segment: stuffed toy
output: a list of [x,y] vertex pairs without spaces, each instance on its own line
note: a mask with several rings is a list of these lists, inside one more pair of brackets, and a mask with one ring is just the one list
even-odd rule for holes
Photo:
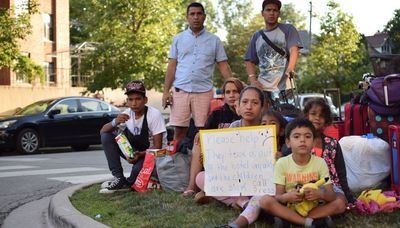
[[[306,217],[311,210],[318,206],[318,200],[311,201],[305,200],[302,201],[302,202],[289,205],[289,208],[291,208],[304,217]],[[308,183],[302,186],[299,191],[300,193],[304,194],[305,187],[306,188],[310,188],[317,189],[324,184],[329,180],[329,177],[326,177],[319,180],[315,183]]]
[[356,201],[355,205],[358,211],[363,214],[374,214],[378,212],[393,212],[394,209],[400,207],[400,202],[397,195],[394,191],[389,191],[383,192],[379,189],[377,190],[366,190],[362,192]]
[[360,200],[369,205],[371,200],[375,201],[379,206],[385,205],[383,204],[390,202],[395,202],[397,198],[393,197],[387,197],[383,194],[381,189],[377,189],[379,190],[364,190],[360,195],[358,198],[358,200]]

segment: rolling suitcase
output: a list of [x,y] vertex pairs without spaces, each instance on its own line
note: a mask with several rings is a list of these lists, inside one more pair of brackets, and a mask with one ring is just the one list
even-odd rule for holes
[[400,166],[399,168],[400,160],[399,152],[400,142],[400,125],[389,125],[389,139],[391,159],[391,188],[398,193],[400,193],[400,184],[399,180],[400,176]]
[[[324,133],[324,135],[332,137],[338,140],[342,138],[344,135],[345,125],[343,120],[342,119],[342,114],[340,108],[339,109],[339,115],[335,120],[335,117],[331,125],[325,128]],[[330,89],[324,89],[324,96],[327,96],[328,93],[335,93],[337,97],[337,105],[335,106],[340,107],[341,102],[340,89],[338,88],[332,88]]]
[[365,135],[370,132],[370,130],[368,124],[368,105],[366,104],[358,104],[350,103],[345,105],[345,125],[344,134],[345,136],[356,135]]
[[331,126],[326,127],[324,131],[324,135],[332,137],[338,140],[344,136],[344,122],[342,121],[335,121],[335,122],[330,125]]
[[376,136],[386,141],[387,142],[389,142],[388,131],[389,125],[399,125],[400,123],[400,117],[399,115],[395,116],[391,115],[384,115],[376,113],[371,107],[368,107],[368,114],[369,124],[371,132],[372,133]]

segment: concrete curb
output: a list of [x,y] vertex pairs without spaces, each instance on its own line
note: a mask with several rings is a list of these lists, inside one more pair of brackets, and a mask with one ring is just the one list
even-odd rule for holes
[[[63,190],[55,194],[51,199],[49,204],[48,211],[49,218],[55,227],[81,228],[85,228],[89,227],[94,228],[108,228],[108,226],[98,222],[91,218],[83,214],[74,208],[69,199],[75,192],[81,189],[92,185],[101,182],[99,181],[90,182],[73,186]],[[102,182],[110,179],[104,179]]]

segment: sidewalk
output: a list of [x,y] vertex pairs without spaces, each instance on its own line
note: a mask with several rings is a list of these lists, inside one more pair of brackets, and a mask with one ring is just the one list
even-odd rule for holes
[[94,228],[107,228],[108,226],[98,222],[91,218],[83,214],[74,208],[69,199],[76,191],[99,182],[100,181],[96,181],[73,186],[63,190],[52,196],[43,198],[39,200],[31,202],[20,207],[11,212],[4,221],[2,228],[17,228],[21,227],[43,228],[64,227],[85,228],[89,227]]

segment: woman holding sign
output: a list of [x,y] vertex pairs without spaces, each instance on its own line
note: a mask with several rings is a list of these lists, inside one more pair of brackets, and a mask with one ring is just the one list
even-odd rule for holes
[[[252,86],[248,86],[242,90],[239,100],[239,112],[243,118],[234,122],[230,126],[231,128],[236,127],[241,127],[256,126],[261,125],[261,114],[264,107],[265,102],[264,95],[262,91],[256,87]],[[212,197],[223,203],[234,208],[241,209],[245,208],[249,201],[249,197],[245,196],[238,196],[224,197],[221,196],[217,197]],[[205,176],[203,171],[198,174],[196,178],[196,183],[198,187],[202,190],[204,190],[204,184]],[[209,198],[209,196],[205,196],[204,192],[200,192],[196,198],[197,201],[200,202],[205,201],[204,198]]]
[[[224,98],[224,105],[214,110],[209,116],[205,125],[205,129],[210,129],[225,128],[229,127],[232,122],[241,118],[239,116],[236,112],[236,104],[239,99],[240,93],[244,87],[242,82],[238,79],[234,78],[228,78],[224,83],[222,89],[223,94]],[[195,181],[196,175],[203,169],[201,155],[201,151],[199,141],[199,135],[197,134],[194,140],[193,148],[192,153],[192,159],[191,163],[189,184],[187,188],[183,193],[184,196],[192,196],[195,192],[196,188]]]

